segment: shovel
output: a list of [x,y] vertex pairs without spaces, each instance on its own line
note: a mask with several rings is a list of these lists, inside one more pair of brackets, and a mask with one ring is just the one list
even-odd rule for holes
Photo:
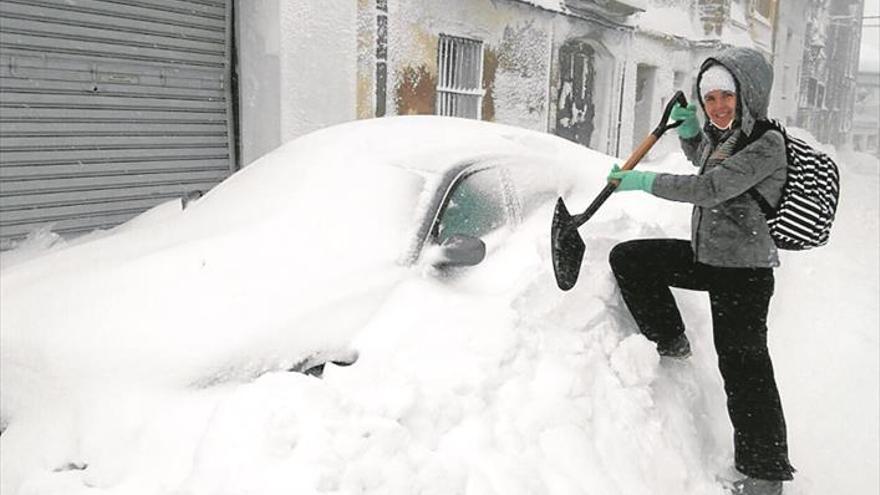
[[[591,218],[619,185],[619,181],[610,181],[583,213],[576,215],[571,215],[562,198],[558,198],[551,226],[551,245],[553,266],[557,284],[561,290],[566,291],[572,288],[577,281],[586,247],[577,229]],[[666,131],[681,125],[682,121],[667,123],[672,110],[677,103],[686,107],[687,101],[682,91],[677,91],[665,108],[660,123],[642,142],[630,156],[621,169],[630,170],[634,168]]]

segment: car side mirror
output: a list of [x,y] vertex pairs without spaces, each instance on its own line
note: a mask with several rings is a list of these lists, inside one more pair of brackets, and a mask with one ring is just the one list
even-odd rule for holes
[[486,245],[481,239],[463,234],[453,234],[440,243],[440,252],[439,259],[433,264],[439,266],[471,266],[479,264],[485,257],[486,253]]

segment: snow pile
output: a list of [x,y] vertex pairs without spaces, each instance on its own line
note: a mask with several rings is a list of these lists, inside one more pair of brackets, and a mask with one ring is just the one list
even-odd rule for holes
[[699,39],[705,36],[694,27],[694,17],[689,13],[690,5],[673,5],[651,4],[645,12],[637,14],[636,26],[641,31],[661,33],[688,39]]
[[566,8],[562,0],[518,0],[524,3],[527,3],[552,12],[564,12]]
[[[687,362],[660,360],[651,344],[638,334],[619,296],[606,260],[609,249],[620,240],[661,235],[687,237],[690,206],[665,202],[641,193],[616,194],[581,230],[588,247],[578,286],[562,294],[553,281],[547,233],[553,204],[547,204],[480,266],[446,274],[421,265],[400,279],[377,312],[351,342],[361,358],[349,368],[328,364],[322,379],[297,373],[271,372],[244,383],[227,382],[196,389],[125,380],[91,382],[32,398],[34,414],[15,419],[1,435],[0,481],[3,493],[52,494],[414,494],[523,495],[528,494],[723,495],[715,476],[731,476],[732,440],[713,349],[707,297],[700,293],[677,292],[695,354]],[[878,483],[878,187],[877,160],[866,155],[839,156],[845,181],[839,222],[830,245],[814,252],[789,254],[778,271],[770,325],[771,347],[788,419],[793,462],[800,471],[786,494],[877,493]],[[223,334],[227,322],[215,320],[198,337],[168,334],[155,349],[194,346],[193,354],[213,345],[211,333]],[[282,268],[265,256],[262,245],[231,245],[260,275]],[[686,173],[693,169],[678,152],[641,168]],[[229,288],[218,282],[198,288],[206,299]],[[283,300],[258,302],[260,311],[279,313]],[[571,208],[580,211],[592,197],[565,198]],[[612,162],[594,164],[604,172]]]

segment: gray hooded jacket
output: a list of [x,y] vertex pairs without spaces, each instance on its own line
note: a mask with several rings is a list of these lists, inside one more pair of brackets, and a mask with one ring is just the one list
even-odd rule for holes
[[703,63],[697,78],[694,92],[699,102],[699,81],[704,71],[713,64],[721,64],[729,70],[736,80],[738,91],[737,115],[732,136],[725,138],[732,143],[731,137],[746,145],[732,154],[724,139],[718,141],[712,137],[707,119],[703,132],[694,138],[681,140],[682,147],[689,160],[700,168],[698,175],[657,174],[651,193],[664,199],[695,204],[692,219],[692,244],[696,261],[713,266],[728,267],[774,267],[779,265],[778,253],[759,203],[747,192],[754,187],[773,208],[778,205],[786,178],[787,163],[783,136],[776,131],[768,131],[757,137],[752,135],[758,119],[766,119],[773,76],[772,67],[758,51],[745,48],[730,48]]

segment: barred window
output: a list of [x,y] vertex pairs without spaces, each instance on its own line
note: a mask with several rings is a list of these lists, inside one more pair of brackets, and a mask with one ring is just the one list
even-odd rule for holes
[[438,48],[438,75],[436,113],[440,115],[480,119],[482,99],[484,93],[481,86],[483,66],[483,53],[481,41],[445,35],[441,35]]

